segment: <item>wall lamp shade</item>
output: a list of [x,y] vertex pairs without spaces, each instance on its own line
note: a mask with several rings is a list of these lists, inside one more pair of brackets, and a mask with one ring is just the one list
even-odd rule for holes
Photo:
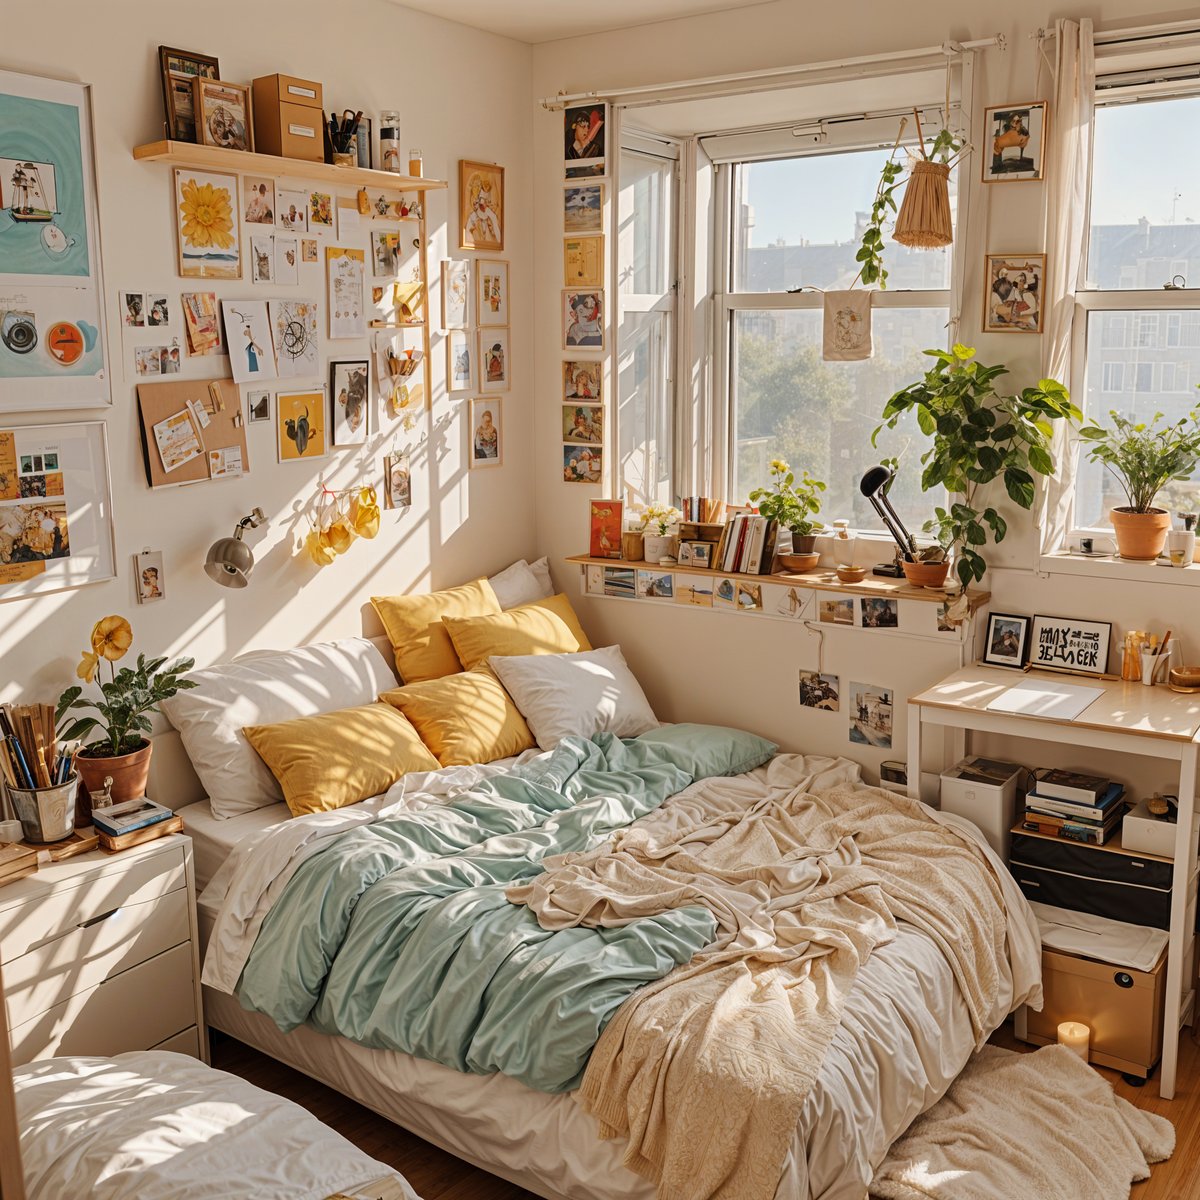
[[246,528],[256,528],[265,522],[266,518],[261,508],[256,507],[251,514],[239,521],[232,536],[219,539],[209,548],[204,565],[206,574],[220,585],[235,588],[247,587],[254,562],[254,554],[242,539]]

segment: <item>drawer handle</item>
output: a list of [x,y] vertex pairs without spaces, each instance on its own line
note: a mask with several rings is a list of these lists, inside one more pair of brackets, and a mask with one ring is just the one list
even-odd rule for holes
[[120,906],[110,911],[77,924],[76,929],[85,929],[100,923],[116,915],[123,910]]
[[1126,989],[1134,987],[1134,981],[1130,974],[1126,972],[1117,972],[1114,976],[1114,981],[1117,986]]

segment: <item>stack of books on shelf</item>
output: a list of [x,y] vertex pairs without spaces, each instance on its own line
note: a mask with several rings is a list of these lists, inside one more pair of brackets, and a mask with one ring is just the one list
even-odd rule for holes
[[777,523],[754,512],[736,513],[726,524],[713,564],[716,569],[724,573],[769,574],[773,565],[777,528]]
[[1035,772],[1036,787],[1026,795],[1023,828],[1034,832],[1095,845],[1103,845],[1118,825],[1125,810],[1123,785],[1105,778],[1057,769],[1043,769]]
[[102,846],[108,850],[119,850],[175,832],[182,831],[183,821],[173,811],[142,796],[135,800],[93,810],[92,818]]
[[700,496],[686,496],[681,498],[682,521],[692,523],[719,523],[722,519],[724,508],[723,501]]

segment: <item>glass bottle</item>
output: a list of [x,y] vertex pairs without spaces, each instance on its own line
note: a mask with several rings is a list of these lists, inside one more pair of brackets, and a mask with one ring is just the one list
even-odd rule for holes
[[410,177],[421,178],[423,173],[423,157],[420,149],[410,149],[408,161],[408,174]]
[[399,112],[394,110],[383,110],[380,115],[380,165],[383,170],[398,174],[402,173],[399,145]]

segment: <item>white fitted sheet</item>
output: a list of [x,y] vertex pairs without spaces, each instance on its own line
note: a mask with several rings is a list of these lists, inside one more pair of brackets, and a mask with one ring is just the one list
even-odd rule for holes
[[283,802],[220,820],[213,815],[208,799],[180,808],[177,814],[183,818],[185,831],[192,840],[197,892],[204,889],[235,847],[273,825],[291,818],[291,812]]

